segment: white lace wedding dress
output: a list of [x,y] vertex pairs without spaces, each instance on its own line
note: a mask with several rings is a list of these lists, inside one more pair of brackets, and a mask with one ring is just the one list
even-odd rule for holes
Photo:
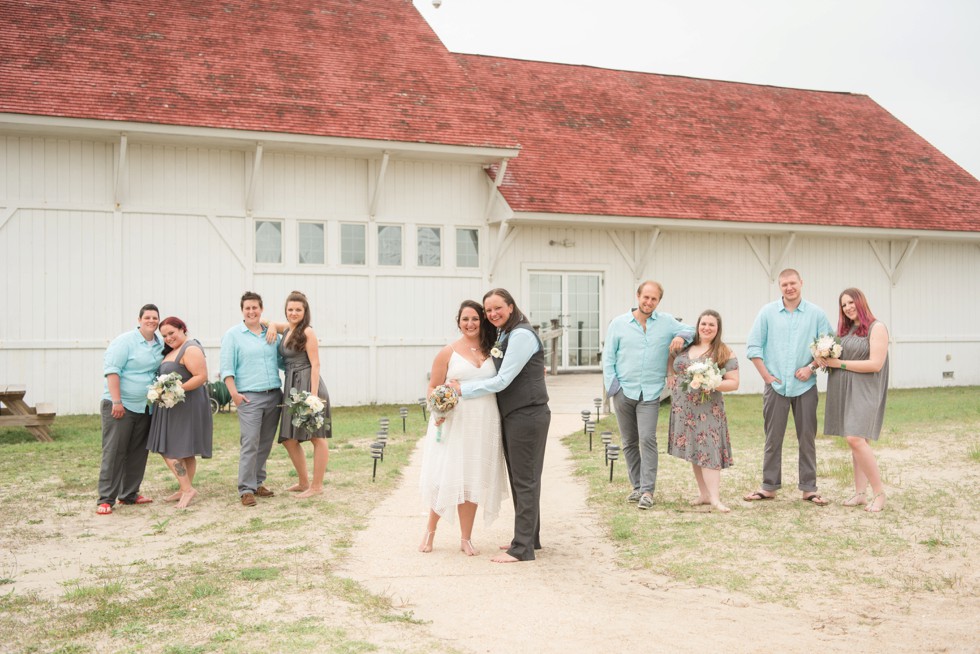
[[[466,501],[477,503],[482,511],[485,525],[489,525],[498,515],[502,500],[508,496],[508,484],[502,447],[500,418],[494,393],[477,398],[461,399],[455,408],[449,412],[440,429],[434,425],[434,418],[430,417],[428,429],[423,442],[423,458],[420,479],[420,491],[424,505],[452,523],[456,520],[456,506]],[[493,377],[496,373],[492,360],[488,357],[479,368],[453,350],[448,367],[447,378],[463,381]]]

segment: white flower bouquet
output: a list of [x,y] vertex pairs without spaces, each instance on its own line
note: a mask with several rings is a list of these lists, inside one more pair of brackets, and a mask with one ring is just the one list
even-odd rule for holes
[[294,427],[301,428],[311,433],[321,429],[325,423],[325,406],[323,400],[307,391],[300,391],[291,387],[286,403],[282,406],[288,410],[291,416],[290,422]]
[[185,392],[182,386],[182,379],[180,374],[176,372],[166,374],[157,376],[153,383],[148,387],[147,396],[147,401],[150,406],[154,404],[168,408],[172,408],[185,400]]
[[[842,352],[842,348],[840,338],[833,334],[823,334],[815,338],[810,345],[810,351],[813,356],[828,359],[835,359],[839,358]],[[827,369],[821,368],[825,373]]]
[[680,376],[679,381],[682,389],[689,394],[699,393],[697,401],[703,401],[723,382],[723,376],[717,364],[711,358],[693,361]]

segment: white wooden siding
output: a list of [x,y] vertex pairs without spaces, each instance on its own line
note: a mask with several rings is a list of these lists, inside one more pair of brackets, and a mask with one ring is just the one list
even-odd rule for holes
[[[289,290],[300,289],[310,297],[313,323],[320,338],[324,377],[334,403],[411,402],[423,394],[433,355],[457,334],[453,319],[462,298],[480,299],[489,286],[506,286],[524,307],[530,271],[598,271],[604,280],[600,300],[603,324],[633,306],[637,279],[608,230],[579,225],[553,226],[516,225],[517,236],[502,254],[490,280],[489,267],[497,248],[498,225],[485,223],[489,184],[480,164],[392,159],[386,170],[375,216],[369,215],[380,161],[321,153],[266,150],[253,186],[254,149],[130,141],[117,185],[118,143],[102,139],[0,135],[0,255],[3,274],[0,303],[0,382],[27,384],[29,402],[54,401],[60,413],[94,413],[102,386],[101,363],[105,346],[119,333],[135,326],[138,306],[155,301],[164,315],[179,315],[206,347],[212,379],[218,374],[220,337],[240,319],[239,296],[248,289],[264,296],[268,319],[283,320],[282,303]],[[846,237],[798,236],[781,265],[801,270],[805,297],[823,308],[835,326],[837,294],[851,284],[865,291],[877,316],[891,329],[892,385],[901,387],[980,383],[980,246],[938,238],[919,242],[894,287],[866,237]],[[664,229],[640,277],[660,280],[666,292],[660,308],[692,322],[705,307],[722,313],[725,337],[743,361],[742,392],[761,392],[761,380],[744,357],[744,342],[759,307],[779,296],[778,287],[744,235],[719,232],[683,232]],[[255,220],[277,220],[283,223],[283,261],[279,264],[254,264]],[[298,221],[317,221],[325,224],[324,264],[298,264]],[[340,223],[364,224],[367,236],[366,266],[341,265],[339,255]],[[402,265],[376,267],[378,223],[402,226]],[[441,267],[417,267],[416,229],[423,224],[442,228]],[[455,229],[476,227],[480,235],[480,269],[455,267]],[[650,231],[616,230],[616,238],[633,258],[648,247]],[[751,237],[762,254],[778,253],[786,236],[776,237],[771,248],[762,235]],[[895,267],[907,243],[878,244]],[[497,198],[491,215],[507,216],[510,212]],[[245,204],[252,187],[251,212]]]

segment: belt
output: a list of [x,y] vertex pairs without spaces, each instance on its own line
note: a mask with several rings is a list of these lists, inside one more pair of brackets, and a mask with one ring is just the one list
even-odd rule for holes
[[242,393],[267,393],[278,392],[280,389],[277,387],[271,389],[255,391],[251,390],[243,391],[239,391]]

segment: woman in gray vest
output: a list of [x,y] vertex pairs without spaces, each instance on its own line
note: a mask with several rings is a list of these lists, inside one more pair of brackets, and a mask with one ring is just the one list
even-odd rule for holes
[[458,388],[463,399],[495,393],[501,417],[504,452],[515,510],[515,525],[513,541],[491,560],[500,563],[535,560],[534,550],[539,549],[541,477],[551,413],[548,404],[549,399],[544,378],[545,366],[541,341],[516,304],[511,294],[503,289],[493,289],[484,296],[483,301],[487,318],[497,330],[497,338],[491,353],[497,374],[490,379],[468,381],[461,384],[453,380],[452,385]]

